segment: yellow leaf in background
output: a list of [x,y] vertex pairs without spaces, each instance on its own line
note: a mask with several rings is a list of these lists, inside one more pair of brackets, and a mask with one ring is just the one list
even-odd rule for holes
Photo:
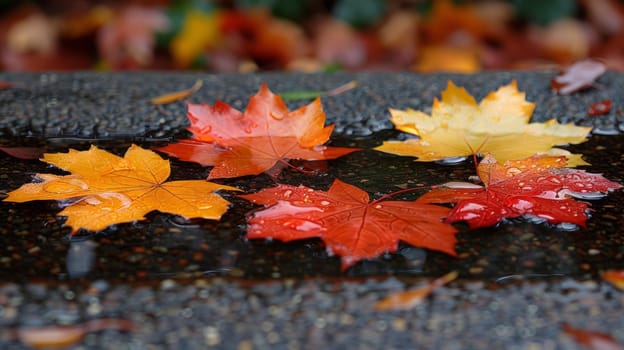
[[23,202],[35,200],[57,200],[72,199],[71,203],[58,215],[67,217],[66,225],[70,226],[76,231],[79,227],[96,232],[113,224],[145,219],[144,215],[155,210],[191,218],[219,219],[230,203],[213,192],[219,190],[239,190],[233,187],[213,183],[202,180],[166,181],[170,174],[170,163],[152,151],[132,145],[122,158],[93,146],[87,151],[71,150],[67,153],[46,154],[42,160],[72,173],[64,176],[45,174],[36,174],[40,182],[26,184],[16,190],[10,192],[5,201],[14,202]]
[[469,48],[446,46],[442,45],[436,46],[423,47],[417,61],[412,68],[417,71],[422,73],[441,72],[474,73],[481,69],[480,59],[476,48]]
[[182,30],[173,39],[170,45],[171,53],[177,66],[182,67],[189,67],[195,58],[207,49],[214,45],[219,39],[219,16],[218,12],[205,13],[196,11],[189,11],[186,15]]
[[434,99],[431,115],[413,109],[401,110],[390,109],[392,123],[399,130],[419,136],[419,139],[411,139],[404,141],[387,141],[375,149],[380,151],[399,155],[418,157],[417,161],[435,161],[450,157],[459,157],[488,152],[501,161],[526,158],[536,154],[563,155],[568,156],[568,167],[587,164],[577,155],[573,155],[566,151],[552,147],[556,145],[575,144],[585,141],[592,127],[581,127],[571,124],[560,124],[554,119],[541,123],[529,123],[535,104],[526,101],[524,93],[519,92],[515,81],[492,92],[479,103],[463,88],[458,87],[449,81],[446,90],[442,92],[441,100]]

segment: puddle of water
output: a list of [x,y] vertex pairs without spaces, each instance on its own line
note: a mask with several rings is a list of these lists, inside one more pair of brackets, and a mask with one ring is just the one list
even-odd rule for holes
[[[77,236],[68,237],[70,230],[54,215],[60,210],[58,203],[46,201],[18,204],[0,202],[0,277],[3,281],[89,279],[132,281],[207,276],[230,276],[246,278],[271,278],[321,276],[373,276],[378,275],[439,276],[451,270],[458,270],[463,277],[497,279],[540,278],[544,276],[596,277],[603,270],[624,268],[624,218],[620,204],[623,199],[622,191],[617,191],[602,199],[592,201],[592,211],[586,230],[564,225],[556,226],[524,219],[511,220],[494,227],[470,230],[463,224],[458,224],[458,258],[401,244],[397,252],[357,263],[345,272],[340,272],[340,258],[329,256],[319,238],[288,243],[245,239],[245,216],[257,207],[230,194],[223,195],[234,204],[219,222],[206,220],[184,220],[169,214],[150,213],[146,221],[116,225],[98,233],[80,232]],[[409,187],[434,185],[447,182],[469,181],[475,170],[470,161],[452,165],[414,162],[408,157],[398,157],[370,150],[364,150],[324,164],[315,161],[314,168],[327,170],[313,176],[285,168],[279,182],[326,190],[336,177],[370,192],[372,198]],[[592,165],[586,169],[617,182],[623,182],[620,172],[624,150],[624,136],[596,136],[589,141],[569,148],[576,153],[583,153]],[[2,191],[8,191],[30,181],[36,172],[63,173],[37,160],[21,160],[0,153]],[[121,155],[129,144],[128,140],[56,140],[52,142],[37,140],[20,146],[44,146],[46,152],[66,152],[68,147],[86,150],[92,143]],[[171,179],[204,179],[209,168],[173,160]],[[274,182],[266,175],[219,181],[251,192],[273,186]],[[335,139],[333,145],[370,148],[389,136],[385,133],[381,136],[356,139]],[[420,192],[399,194],[396,200],[413,200]],[[142,147],[156,146],[153,142],[143,142]]]

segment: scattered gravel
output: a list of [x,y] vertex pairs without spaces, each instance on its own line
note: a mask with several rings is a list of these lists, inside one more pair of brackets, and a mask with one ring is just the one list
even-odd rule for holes
[[[338,258],[328,256],[319,241],[310,240],[297,245],[244,240],[244,215],[254,207],[231,197],[235,205],[221,222],[179,220],[172,216],[151,213],[147,222],[118,225],[97,235],[68,238],[68,229],[54,217],[59,208],[54,203],[0,204],[0,349],[27,349],[26,335],[44,336],[46,331],[59,331],[66,339],[76,331],[72,349],[401,349],[582,349],[560,329],[563,323],[583,329],[605,332],[624,345],[624,293],[599,279],[599,273],[609,268],[624,268],[624,219],[621,190],[598,202],[586,229],[570,231],[524,220],[475,231],[460,227],[457,259],[402,244],[398,253],[362,262],[341,273]],[[611,180],[622,182],[621,168],[624,143],[621,136],[609,136],[624,129],[624,75],[611,72],[598,79],[600,87],[564,97],[550,92],[549,81],[556,72],[489,72],[475,75],[384,73],[210,75],[202,73],[0,73],[0,81],[14,82],[17,86],[0,90],[0,144],[13,145],[31,144],[51,149],[96,143],[118,151],[131,142],[151,145],[186,136],[186,101],[153,107],[148,100],[161,94],[189,87],[199,78],[205,85],[188,101],[212,103],[218,98],[242,110],[263,81],[275,92],[330,89],[356,79],[359,87],[337,96],[322,98],[328,121],[336,124],[334,143],[371,148],[381,139],[402,137],[389,123],[387,107],[430,110],[431,102],[451,79],[479,98],[514,79],[536,105],[533,121],[557,120],[595,126],[595,136],[580,147],[592,165],[590,172],[602,172]],[[444,179],[464,181],[468,171],[434,164],[420,164],[416,175],[412,160],[363,150],[333,164],[325,175],[313,179],[299,174],[284,174],[281,181],[325,188],[335,177],[365,187],[374,197],[388,192],[388,184],[432,184]],[[374,303],[388,294],[423,285],[429,277],[434,277],[458,269],[461,278],[438,289],[422,304],[408,311],[374,312]],[[0,194],[29,181],[36,172],[59,172],[38,161],[16,161],[3,154],[0,159]],[[172,161],[172,178],[205,178],[207,169],[191,164]],[[613,100],[614,109],[603,117],[589,118],[586,107],[606,98]],[[264,187],[272,182],[260,176],[227,182],[246,190]],[[308,101],[289,101],[290,108],[300,106]]]

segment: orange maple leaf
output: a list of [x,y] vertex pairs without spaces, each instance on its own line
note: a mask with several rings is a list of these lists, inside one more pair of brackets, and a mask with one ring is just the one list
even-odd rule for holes
[[443,223],[439,220],[449,212],[448,208],[415,201],[404,201],[376,200],[369,203],[369,196],[365,191],[336,179],[327,192],[300,186],[280,185],[253,194],[241,195],[244,199],[267,206],[265,210],[257,211],[248,220],[248,229],[247,238],[272,238],[287,241],[319,237],[326,243],[328,251],[342,257],[342,269],[347,268],[361,259],[372,258],[384,253],[396,251],[399,239],[414,246],[433,249],[452,255],[456,255],[454,248],[456,230],[450,225]]
[[359,150],[355,148],[345,148],[322,146],[328,141],[334,126],[324,126],[325,117],[319,97],[310,104],[290,112],[281,97],[273,94],[264,83],[258,93],[251,98],[244,114],[221,101],[217,101],[214,105],[196,104],[189,104],[188,115],[191,124],[188,130],[193,133],[193,138],[157,149],[186,161],[193,161],[206,166],[215,165],[207,179],[237,177],[247,175],[256,175],[270,170],[280,163],[282,166],[289,165],[286,159],[322,160],[335,158]]
[[237,188],[211,183],[203,180],[165,181],[170,176],[170,164],[155,153],[132,144],[123,158],[92,146],[88,151],[71,150],[67,153],[45,154],[43,160],[73,174],[62,176],[47,174],[36,174],[40,182],[26,184],[9,193],[5,201],[16,202],[23,202],[35,200],[70,200],[69,205],[58,215],[67,217],[66,225],[71,226],[74,232],[81,228],[93,231],[101,230],[112,224],[145,219],[144,215],[155,210],[179,215],[189,218],[219,219],[230,203],[213,192],[217,190],[238,190]]

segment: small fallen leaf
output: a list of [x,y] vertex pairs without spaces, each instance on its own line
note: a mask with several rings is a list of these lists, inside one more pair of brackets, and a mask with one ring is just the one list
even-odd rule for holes
[[158,105],[172,103],[189,97],[196,92],[201,88],[203,84],[203,80],[197,80],[191,88],[179,91],[164,94],[157,97],[151,99],[150,102],[153,104]]
[[601,62],[589,59],[587,59],[575,63],[569,67],[561,74],[551,80],[551,88],[561,95],[570,94],[591,86],[594,85],[596,79],[607,71],[605,64]]
[[112,330],[129,332],[135,328],[134,322],[123,319],[117,319],[107,318],[105,319],[93,319],[80,324],[70,325],[43,326],[41,327],[20,327],[14,330],[15,336],[21,342],[33,348],[39,349],[62,348],[73,345],[81,341],[86,334],[108,330]]
[[458,271],[453,271],[433,281],[425,286],[419,288],[390,295],[377,302],[374,308],[377,311],[408,310],[422,303],[426,297],[430,295],[434,290],[456,279],[458,275]]
[[369,195],[365,191],[336,179],[327,192],[300,186],[280,185],[254,193],[239,196],[254,203],[265,205],[266,209],[255,212],[248,220],[247,239],[270,238],[286,242],[316,237],[320,237],[325,243],[329,252],[341,256],[343,270],[362,259],[373,258],[383,253],[396,251],[400,240],[414,246],[432,249],[455,256],[456,230],[450,225],[443,223],[439,220],[449,212],[448,208],[415,201],[369,200]]
[[351,81],[338,87],[327,91],[318,91],[310,90],[292,91],[284,92],[279,95],[286,100],[306,100],[313,99],[317,97],[331,96],[335,96],[355,88],[357,85],[357,81]]
[[608,270],[603,273],[602,276],[603,279],[612,284],[617,288],[623,291],[624,291],[624,270]]
[[588,111],[588,115],[593,117],[602,115],[606,114],[610,112],[612,107],[612,101],[608,99],[607,100],[603,100],[595,103],[589,106]]
[[492,92],[478,104],[468,92],[449,81],[447,87],[442,93],[441,100],[434,99],[431,115],[413,109],[401,110],[390,109],[392,122],[398,130],[419,136],[419,139],[409,139],[405,141],[386,141],[375,150],[399,155],[418,157],[417,161],[435,161],[450,157],[463,157],[478,153],[482,154],[489,153],[501,161],[525,158],[538,153],[548,153],[554,150],[569,157],[567,166],[587,164],[577,155],[573,155],[566,151],[551,147],[570,143],[575,144],[584,142],[591,128],[576,126],[572,124],[560,124],[554,119],[541,123],[529,123],[535,104],[525,100],[525,94],[518,91],[515,81]]
[[0,151],[2,151],[7,154],[13,157],[21,159],[39,159],[44,152],[43,148],[31,147],[0,147]]
[[176,144],[172,144],[156,149],[186,161],[192,161],[205,165],[214,165],[207,179],[236,177],[248,175],[255,175],[265,172],[276,176],[283,166],[291,166],[288,159],[319,160],[333,159],[360,149],[324,146],[333,131],[333,125],[324,127],[325,117],[320,98],[316,98],[313,102],[290,112],[281,97],[273,94],[264,83],[258,93],[251,98],[244,114],[221,101],[217,101],[214,105],[196,104],[188,104],[188,115],[191,125],[188,129],[193,133],[193,138],[182,140]]
[[492,226],[505,218],[516,218],[525,215],[531,215],[545,220],[551,223],[570,223],[584,227],[587,219],[587,203],[569,197],[578,196],[582,198],[601,198],[609,191],[622,188],[620,184],[607,180],[599,174],[588,173],[584,171],[565,167],[565,157],[535,156],[522,160],[498,163],[491,155],[487,155],[478,166],[478,174],[485,187],[480,189],[469,183],[463,188],[454,183],[453,187],[445,187],[435,188],[417,199],[429,203],[457,203],[446,218],[446,222],[466,221],[471,228]]
[[23,202],[35,200],[70,200],[67,207],[57,215],[67,217],[66,225],[71,226],[74,233],[80,228],[95,231],[101,230],[112,224],[142,220],[147,213],[156,210],[189,218],[195,217],[218,220],[227,209],[229,202],[212,192],[219,190],[239,190],[233,187],[213,183],[202,180],[164,181],[170,176],[170,163],[151,151],[132,145],[122,158],[93,146],[87,151],[70,150],[69,153],[49,153],[44,155],[44,161],[72,173],[64,176],[48,174],[37,174],[38,182],[23,185],[19,189],[9,192],[5,202]]
[[624,350],[624,346],[620,345],[611,335],[602,332],[594,331],[590,331],[578,328],[571,327],[565,322],[562,326],[563,332],[573,338],[577,343],[587,347],[589,350]]

